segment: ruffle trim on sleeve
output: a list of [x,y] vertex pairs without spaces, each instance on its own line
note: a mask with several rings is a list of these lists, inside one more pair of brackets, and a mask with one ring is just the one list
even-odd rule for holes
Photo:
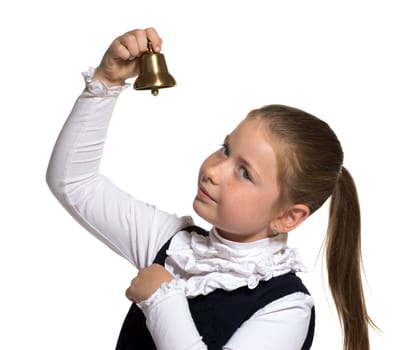
[[91,94],[95,96],[117,96],[131,84],[124,84],[126,85],[107,87],[103,82],[93,79],[94,74],[96,69],[91,67],[86,71],[82,71],[82,75],[84,78],[86,86],[86,92]]
[[141,310],[146,311],[151,307],[159,303],[159,302],[177,294],[185,295],[184,290],[185,292],[185,281],[180,279],[175,278],[169,282],[165,282],[147,299],[136,304]]

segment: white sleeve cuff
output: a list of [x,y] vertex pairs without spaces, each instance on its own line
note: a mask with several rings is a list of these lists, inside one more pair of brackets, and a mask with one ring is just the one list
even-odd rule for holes
[[117,96],[125,89],[131,85],[126,83],[125,85],[108,87],[103,82],[92,79],[96,69],[91,66],[87,71],[83,71],[82,74],[85,80],[86,88],[83,94],[86,96],[95,96],[99,97],[112,96]]
[[177,294],[181,295],[185,295],[184,291],[185,289],[185,281],[180,279],[173,279],[169,282],[165,282],[147,299],[143,301],[138,302],[137,305],[146,315],[149,309],[163,300]]
[[184,292],[185,282],[182,280],[175,279],[168,283],[165,283],[148,299],[137,304],[142,310],[146,318],[146,324],[158,350],[204,350],[208,348],[201,339],[190,312],[188,302]]

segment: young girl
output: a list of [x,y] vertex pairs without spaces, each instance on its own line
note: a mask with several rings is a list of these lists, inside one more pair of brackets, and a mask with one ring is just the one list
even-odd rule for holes
[[139,273],[127,291],[127,297],[134,302],[123,325],[117,349],[309,349],[313,338],[315,314],[312,298],[296,274],[304,268],[295,250],[287,246],[287,234],[314,212],[331,196],[330,218],[326,243],[326,253],[329,283],[343,329],[345,350],[369,350],[368,327],[370,322],[364,300],[361,278],[360,215],[356,190],[350,174],[343,166],[343,152],[335,134],[326,123],[307,113],[291,107],[272,105],[252,111],[226,138],[221,148],[207,158],[200,168],[193,206],[196,213],[214,226],[209,233],[193,225],[191,218],[174,216],[133,198],[119,189],[98,171],[108,125],[118,96],[126,86],[125,80],[136,75],[139,56],[147,50],[148,40],[159,53],[162,42],[156,31],[151,28],[128,32],[113,41],[97,69],[84,73],[86,88],[78,99],[57,140],[47,171],[47,181],[53,193],[72,216],[90,232],[138,268]]

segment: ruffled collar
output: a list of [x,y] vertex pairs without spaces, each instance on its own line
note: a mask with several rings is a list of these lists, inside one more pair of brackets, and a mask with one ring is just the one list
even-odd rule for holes
[[234,290],[240,287],[247,286],[251,289],[255,288],[260,281],[266,281],[274,277],[290,272],[306,271],[297,253],[296,249],[287,247],[287,234],[263,239],[252,243],[240,243],[227,240],[221,237],[213,227],[208,236],[203,236],[193,232],[181,231],[174,236],[167,252],[165,267],[177,278],[185,281],[185,292],[188,298],[200,295],[206,295],[219,288],[229,291]]

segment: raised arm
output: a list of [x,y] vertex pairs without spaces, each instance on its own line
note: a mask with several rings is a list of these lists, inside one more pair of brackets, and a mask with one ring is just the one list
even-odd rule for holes
[[86,229],[116,252],[139,268],[149,265],[157,252],[170,236],[187,224],[189,218],[180,218],[158,210],[154,206],[142,203],[121,190],[99,172],[99,168],[106,136],[112,113],[118,97],[125,85],[125,80],[134,76],[137,70],[137,57],[147,50],[147,41],[151,40],[154,50],[159,51],[162,41],[154,29],[130,31],[114,40],[105,54],[98,69],[85,72],[86,88],[76,102],[56,142],[47,170],[47,182],[52,192],[67,211]]

